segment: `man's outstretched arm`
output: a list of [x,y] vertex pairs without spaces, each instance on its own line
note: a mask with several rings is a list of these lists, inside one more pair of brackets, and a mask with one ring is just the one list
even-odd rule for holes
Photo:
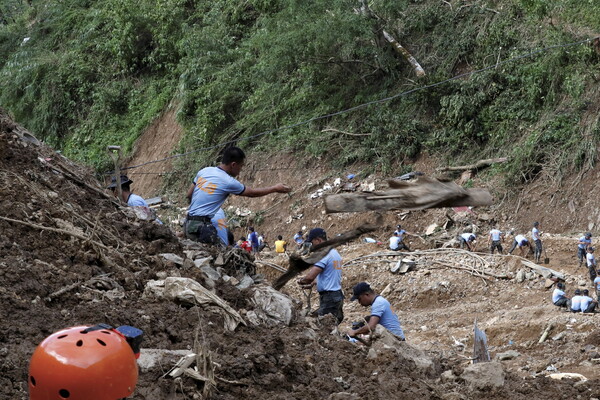
[[239,196],[252,197],[261,197],[273,193],[289,193],[292,189],[286,185],[278,184],[273,186],[261,188],[254,188],[246,187],[244,191]]

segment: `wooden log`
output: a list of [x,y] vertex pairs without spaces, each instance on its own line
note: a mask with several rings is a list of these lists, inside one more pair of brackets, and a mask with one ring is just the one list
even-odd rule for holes
[[485,168],[497,163],[502,163],[507,161],[510,159],[507,157],[503,157],[501,158],[485,159],[477,161],[476,163],[467,165],[451,167],[442,167],[435,169],[438,171],[443,171],[441,172],[450,171],[458,171],[477,170]]
[[374,224],[365,224],[343,234],[311,247],[309,255],[303,258],[299,254],[295,253],[289,256],[289,266],[286,272],[275,281],[272,286],[279,291],[288,281],[309,268],[328,254],[330,250],[357,238],[366,233],[371,232],[379,228],[382,224],[382,218],[380,214]]
[[521,262],[524,265],[537,272],[545,278],[550,278],[552,275],[561,280],[565,280],[565,275],[552,269],[534,263],[525,259],[522,259]]
[[393,188],[382,192],[339,193],[325,196],[325,208],[328,213],[349,212],[380,211],[399,209],[412,210],[421,210],[431,208],[466,206],[487,206],[493,203],[491,195],[487,189],[465,189],[452,182],[442,182],[436,179],[421,177],[415,181],[401,181],[391,180],[387,183]]

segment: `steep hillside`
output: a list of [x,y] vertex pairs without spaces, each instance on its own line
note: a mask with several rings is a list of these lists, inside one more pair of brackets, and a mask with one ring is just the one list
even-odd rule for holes
[[[511,186],[538,177],[545,168],[556,177],[594,165],[599,134],[597,81],[599,50],[600,14],[593,1],[491,0],[474,2],[429,0],[361,3],[353,0],[317,1],[217,1],[208,3],[182,0],[143,1],[115,0],[27,1],[9,0],[0,9],[1,68],[0,103],[32,131],[67,154],[104,170],[110,165],[104,146],[118,143],[131,153],[135,139],[175,100],[184,133],[177,152],[216,146],[176,165],[188,173],[213,160],[225,141],[234,141],[246,148],[254,147],[300,152],[306,157],[324,157],[339,166],[360,162],[370,163],[372,171],[410,170],[414,160],[423,150],[447,163],[499,155],[512,157],[510,162],[489,171]],[[426,76],[420,76],[383,36],[384,31],[404,46],[422,66]],[[267,132],[258,139],[243,140]]]

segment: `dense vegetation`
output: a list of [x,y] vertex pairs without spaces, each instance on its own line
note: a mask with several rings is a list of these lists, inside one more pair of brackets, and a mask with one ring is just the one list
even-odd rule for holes
[[[102,168],[107,165],[105,145],[119,143],[129,148],[140,132],[170,104],[179,108],[178,117],[187,132],[179,152],[235,139],[242,145],[302,151],[311,156],[327,155],[339,165],[365,160],[384,173],[409,161],[425,149],[455,163],[490,156],[511,156],[513,161],[500,167],[511,184],[535,177],[545,164],[557,173],[593,164],[600,139],[598,78],[600,70],[600,46],[589,43],[551,49],[516,61],[501,62],[551,45],[575,42],[600,35],[600,9],[594,0],[484,0],[468,2],[457,0],[374,0],[368,4],[375,17],[361,13],[359,0],[1,0],[0,7],[0,105],[10,111],[18,121],[68,155]],[[244,139],[263,132],[433,84],[496,64],[490,69],[349,112],[252,139]],[[413,54],[428,74],[418,79],[409,63],[382,38],[382,28],[389,32]],[[194,156],[194,164],[206,161]]]

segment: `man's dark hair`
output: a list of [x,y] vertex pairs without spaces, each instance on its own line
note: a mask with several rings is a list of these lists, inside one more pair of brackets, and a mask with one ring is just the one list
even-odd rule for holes
[[244,161],[246,157],[244,152],[240,148],[236,147],[229,147],[224,150],[222,157],[222,164],[227,165],[231,164],[233,162],[239,163]]
[[588,289],[584,289],[583,291],[583,295],[585,295],[585,296],[589,295],[589,291]]
[[250,232],[254,232],[254,228],[253,227],[249,227],[248,229]]
[[282,236],[280,235],[278,235],[278,240],[282,240]]
[[121,185],[121,187],[122,191],[126,191],[130,192],[131,191],[130,188],[130,184],[128,183],[126,184]]

